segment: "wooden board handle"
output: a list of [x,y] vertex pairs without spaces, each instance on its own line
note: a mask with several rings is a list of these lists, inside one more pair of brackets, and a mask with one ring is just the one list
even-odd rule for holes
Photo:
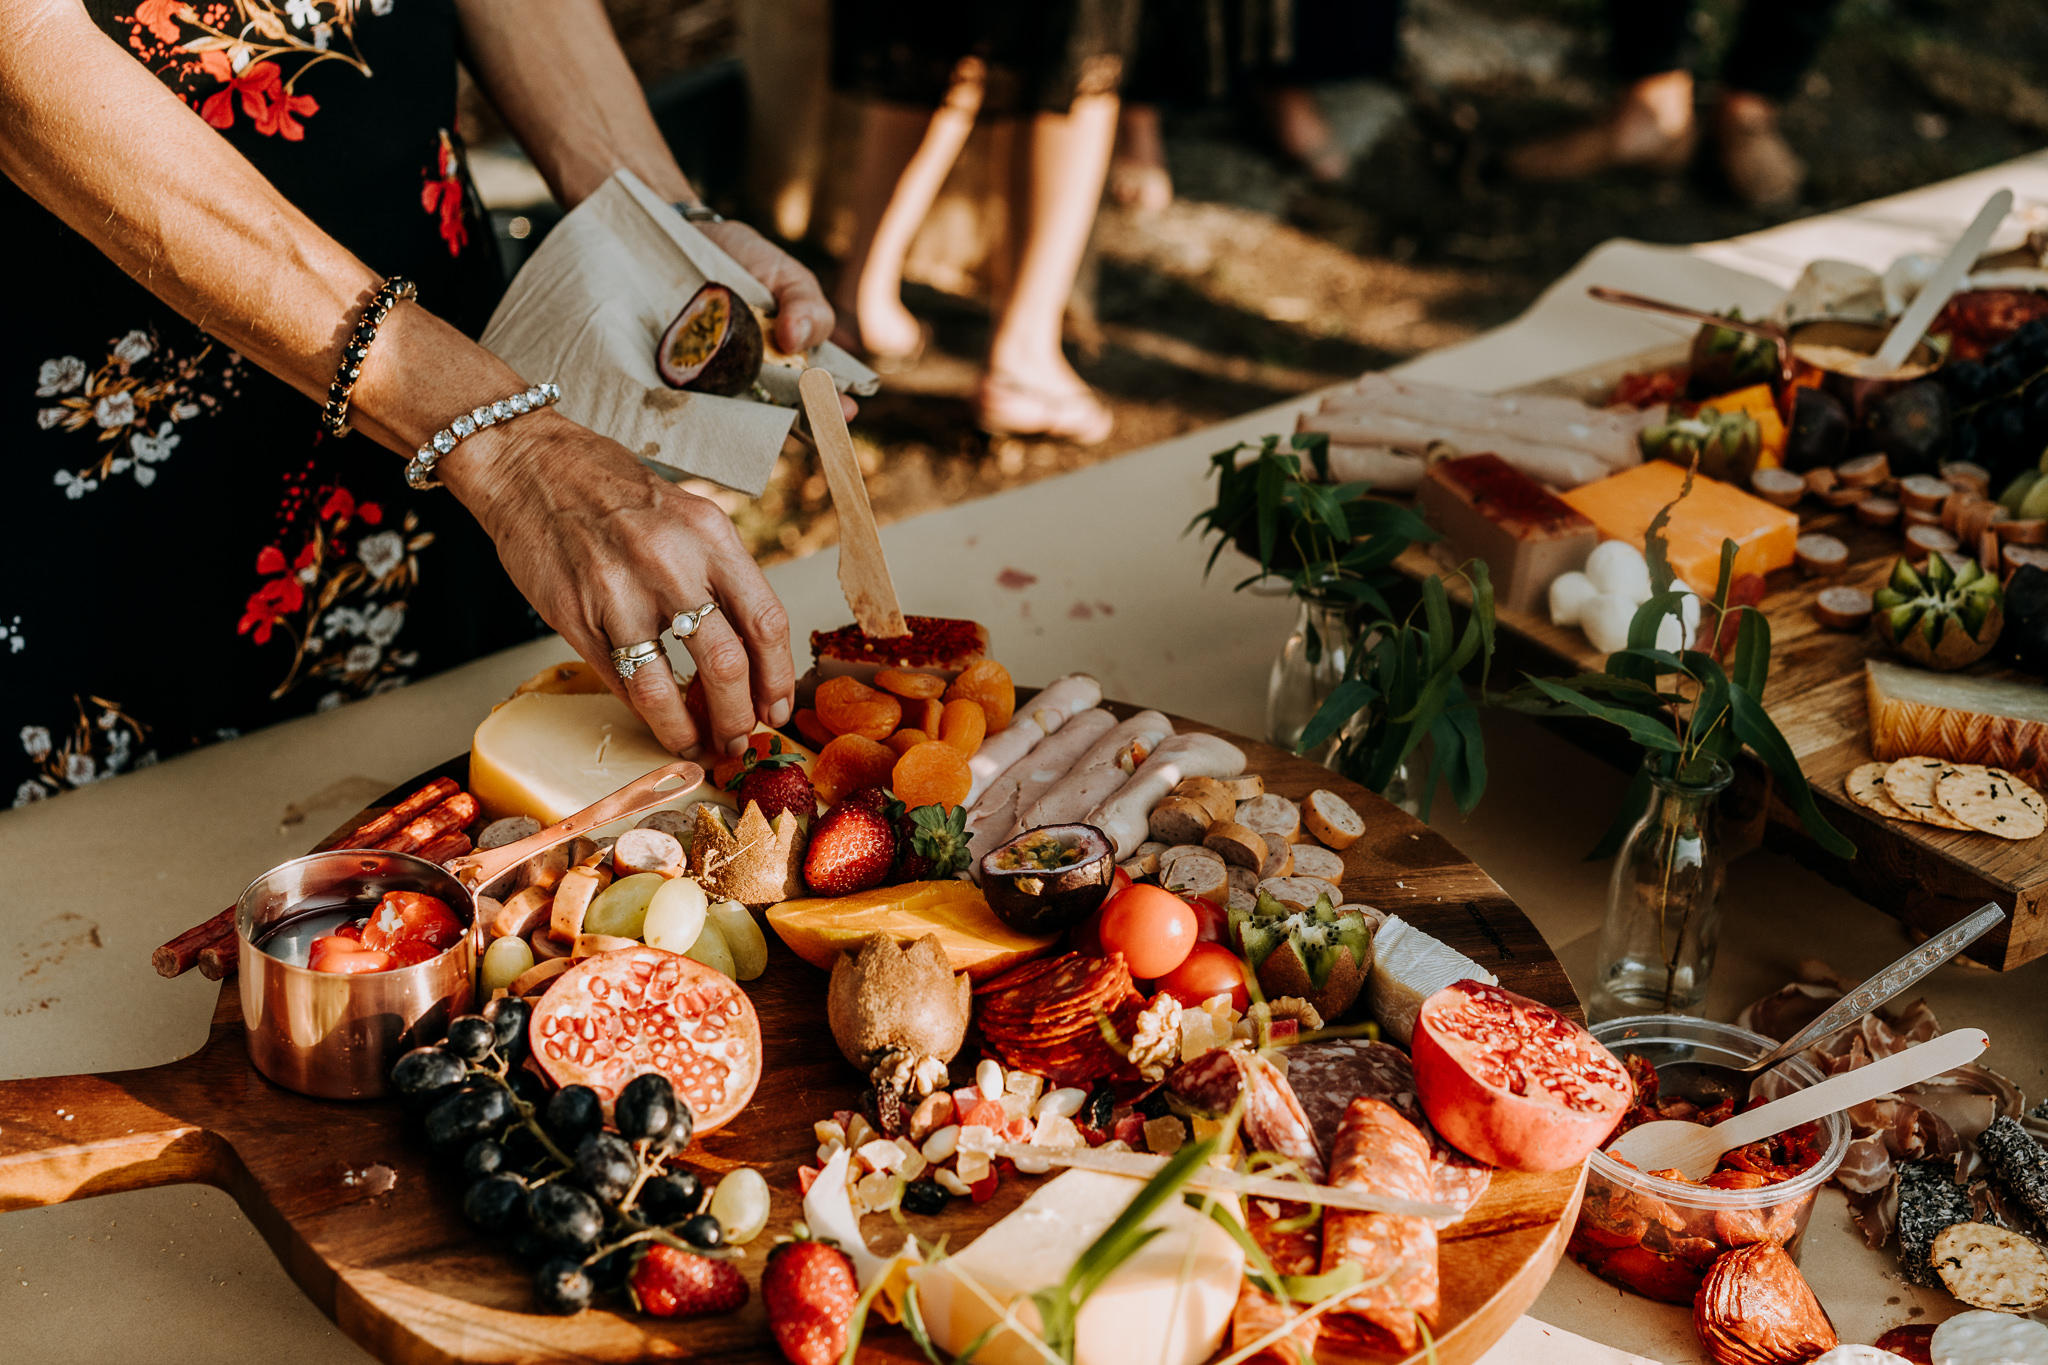
[[0,1212],[60,1203],[85,1197],[184,1183],[228,1184],[236,1158],[216,1134],[159,1110],[110,1076],[76,1075],[0,1082]]

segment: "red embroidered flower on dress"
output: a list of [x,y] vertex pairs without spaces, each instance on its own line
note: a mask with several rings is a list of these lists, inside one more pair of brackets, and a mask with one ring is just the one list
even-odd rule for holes
[[212,50],[199,55],[206,73],[227,86],[202,102],[200,112],[208,124],[223,130],[234,125],[234,97],[239,96],[243,112],[251,119],[260,134],[297,142],[304,139],[304,127],[293,115],[317,113],[319,107],[315,97],[290,94],[283,81],[281,68],[273,61],[253,62],[236,75],[224,53]]
[[272,579],[262,585],[249,599],[238,627],[238,634],[253,634],[254,642],[260,645],[267,644],[275,628],[288,615],[298,610],[304,604],[304,591],[295,576],[285,576]]
[[440,129],[437,162],[434,172],[422,172],[426,179],[421,196],[422,206],[428,213],[439,213],[439,230],[452,256],[457,255],[469,237],[463,219],[465,194],[449,132]]
[[187,0],[141,0],[136,9],[134,16],[135,22],[145,27],[162,42],[167,44],[177,42],[182,34],[176,19],[177,11],[186,7]]

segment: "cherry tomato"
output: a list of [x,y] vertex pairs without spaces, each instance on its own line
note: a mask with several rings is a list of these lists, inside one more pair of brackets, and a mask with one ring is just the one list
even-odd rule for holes
[[1106,900],[1132,885],[1134,880],[1129,872],[1119,864],[1113,871],[1112,880]]
[[1133,978],[1148,980],[1163,976],[1179,967],[1196,941],[1197,921],[1195,913],[1183,900],[1162,888],[1141,883],[1133,885],[1104,902],[1099,918],[1099,936],[1104,953],[1122,953]]
[[1206,897],[1191,896],[1185,898],[1197,917],[1197,941],[1205,943],[1229,944],[1227,910]]
[[362,930],[363,947],[388,951],[401,942],[418,941],[431,945],[437,952],[454,944],[463,934],[463,926],[442,900],[424,893],[394,891],[385,893]]
[[399,966],[411,966],[429,960],[439,955],[444,950],[422,939],[404,939],[395,944],[387,951]]
[[1218,994],[1229,992],[1231,1007],[1243,1013],[1249,1006],[1250,1000],[1241,960],[1227,948],[1216,942],[1196,942],[1180,965],[1157,981],[1157,988],[1173,996],[1185,1008],[1194,1008]]
[[309,949],[308,968],[314,971],[338,974],[360,974],[386,971],[399,964],[391,953],[378,950],[367,950],[352,940],[334,934],[315,938]]

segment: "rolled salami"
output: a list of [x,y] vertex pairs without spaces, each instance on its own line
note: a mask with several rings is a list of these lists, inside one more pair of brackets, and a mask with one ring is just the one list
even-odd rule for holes
[[[1305,1218],[1310,1206],[1255,1198],[1247,1202],[1245,1227],[1279,1276],[1313,1276],[1319,1271],[1322,1239],[1319,1221]],[[1305,1304],[1283,1305],[1246,1277],[1231,1322],[1231,1353],[1245,1350],[1299,1314]],[[1313,1365],[1315,1344],[1320,1330],[1320,1318],[1310,1318],[1296,1325],[1289,1333],[1246,1359],[1245,1365]],[[1290,1226],[1305,1220],[1306,1226]]]
[[[1411,1353],[1420,1341],[1419,1322],[1434,1327],[1440,1303],[1437,1233],[1426,1218],[1331,1209],[1325,1212],[1321,1269],[1325,1274],[1348,1264],[1358,1264],[1364,1275],[1363,1286],[1323,1317],[1322,1335],[1344,1348]],[[1352,1099],[1340,1123],[1330,1162],[1330,1184],[1388,1196],[1424,1200],[1432,1198],[1429,1147],[1421,1133],[1391,1106],[1375,1099]]]

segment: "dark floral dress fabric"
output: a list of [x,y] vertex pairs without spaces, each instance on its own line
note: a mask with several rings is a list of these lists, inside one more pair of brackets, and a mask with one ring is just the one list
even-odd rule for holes
[[[325,438],[316,406],[170,310],[10,182],[0,181],[0,213],[15,251],[0,344],[0,502],[6,572],[0,574],[0,806],[28,804],[259,726],[382,692],[542,631],[471,516],[445,492],[415,493],[403,483],[402,458],[360,436]],[[457,22],[451,0],[90,0],[95,21],[306,213],[375,270],[416,280],[422,304],[475,336],[502,290],[501,266],[454,131]]]

